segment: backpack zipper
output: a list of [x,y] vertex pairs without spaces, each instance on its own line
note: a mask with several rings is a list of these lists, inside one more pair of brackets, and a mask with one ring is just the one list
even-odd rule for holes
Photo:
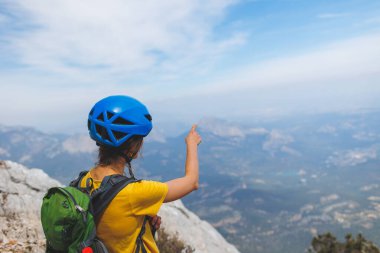
[[74,204],[75,209],[82,214],[83,220],[86,224],[87,222],[86,211],[79,205],[78,204],[75,199],[70,192],[63,188],[57,188],[60,190],[71,199]]

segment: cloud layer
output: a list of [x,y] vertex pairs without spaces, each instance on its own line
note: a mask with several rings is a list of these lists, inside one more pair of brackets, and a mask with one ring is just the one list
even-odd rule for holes
[[[333,36],[322,43],[295,50],[284,48],[283,52],[259,59],[259,51],[249,52],[258,45],[268,52],[272,50],[270,42],[277,40],[279,46],[285,30],[279,35],[273,34],[264,41],[256,41],[255,29],[269,29],[263,33],[272,33],[283,26],[275,23],[274,28],[255,22],[264,17],[251,16],[249,21],[231,16],[231,10],[246,6],[239,0],[177,1],[173,0],[153,1],[124,1],[120,0],[100,1],[51,0],[48,4],[41,0],[4,0],[0,12],[0,68],[2,95],[0,106],[11,109],[0,111],[0,116],[9,124],[33,125],[45,130],[83,129],[82,123],[93,103],[103,97],[112,94],[127,94],[138,98],[146,103],[158,120],[189,124],[203,117],[217,116],[232,119],[270,118],[289,113],[332,111],[379,106],[380,54],[380,35],[376,28],[366,33],[353,33],[339,39]],[[343,15],[338,11],[319,14],[318,22],[324,19],[333,20]],[[285,34],[289,39],[301,45],[299,34]],[[265,20],[272,21],[264,12]],[[294,152],[283,147],[284,152]],[[269,42],[268,46],[258,44]],[[15,103],[15,98],[23,103]]]
[[[8,22],[3,21],[3,26],[9,26],[13,22],[17,22],[23,31],[7,34],[7,41],[11,44],[10,48],[20,60],[22,64],[36,68],[72,75],[78,75],[89,70],[105,71],[110,74],[126,77],[130,74],[156,67],[156,72],[160,69],[173,71],[194,64],[194,60],[202,57],[207,61],[230,46],[244,42],[244,38],[240,32],[224,38],[215,38],[213,29],[223,15],[227,7],[234,3],[234,0],[188,1],[165,0],[161,1],[124,1],[120,0],[102,1],[77,1],[71,0],[63,1],[55,0],[48,3],[44,1],[6,1],[6,7],[13,14],[8,16]],[[23,19],[12,19],[11,16],[19,16]]]

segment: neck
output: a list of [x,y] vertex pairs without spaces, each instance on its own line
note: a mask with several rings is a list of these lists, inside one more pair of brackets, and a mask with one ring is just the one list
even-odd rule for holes
[[102,180],[102,178],[109,175],[118,174],[123,175],[125,174],[124,171],[126,164],[125,160],[121,158],[117,162],[111,163],[113,164],[103,166],[101,165],[96,166],[92,171],[93,176],[97,179]]
[[108,170],[112,171],[116,174],[120,174],[122,175],[124,174],[124,170],[125,166],[121,166],[123,167],[116,165],[111,165],[107,166],[108,168]]
[[120,157],[118,160],[111,164],[107,166],[105,166],[112,170],[117,174],[124,174],[124,169],[126,165],[126,163],[125,159],[124,159]]

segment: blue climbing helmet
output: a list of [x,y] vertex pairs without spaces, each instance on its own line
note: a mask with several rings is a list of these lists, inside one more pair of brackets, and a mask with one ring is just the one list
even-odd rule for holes
[[111,147],[119,147],[133,136],[147,136],[152,128],[152,118],[146,107],[140,101],[128,96],[118,95],[116,96],[109,96],[97,102],[90,111],[88,119],[88,128],[90,136],[94,140],[100,145],[105,145]]

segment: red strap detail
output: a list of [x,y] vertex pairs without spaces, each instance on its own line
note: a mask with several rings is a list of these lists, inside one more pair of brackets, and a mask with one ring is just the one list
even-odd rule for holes
[[93,251],[91,247],[86,247],[82,249],[82,253],[93,253]]

